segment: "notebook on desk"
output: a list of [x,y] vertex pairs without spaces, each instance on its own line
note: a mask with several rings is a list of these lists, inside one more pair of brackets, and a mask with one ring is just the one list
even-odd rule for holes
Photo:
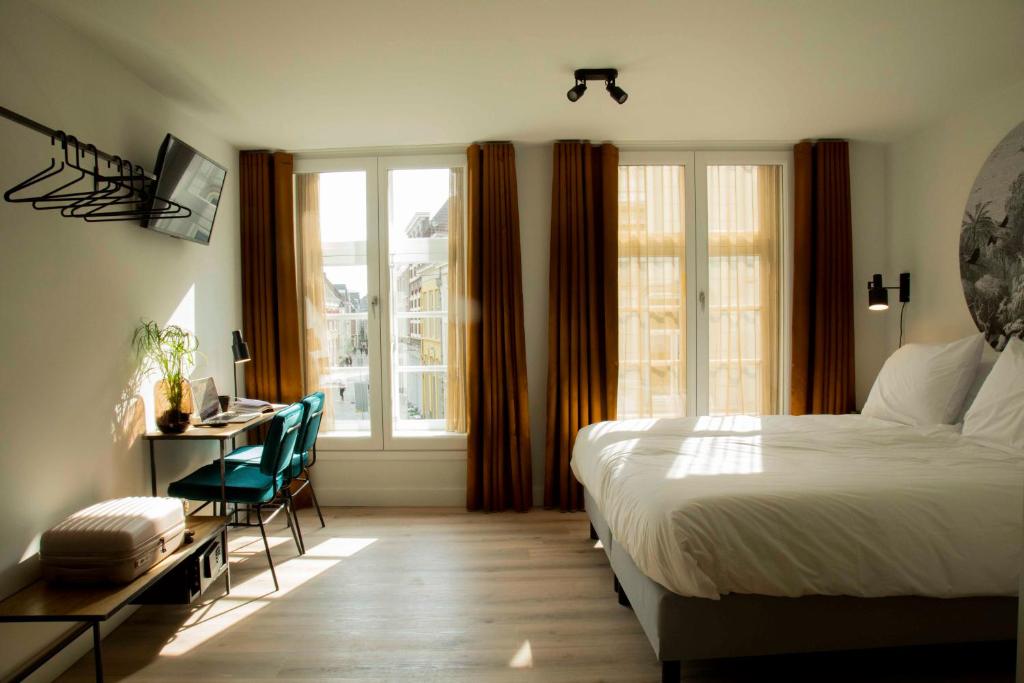
[[199,421],[196,426],[222,426],[234,423],[244,423],[256,418],[265,411],[262,406],[272,407],[264,402],[245,399],[246,403],[242,405],[237,399],[231,410],[221,412],[219,396],[212,376],[195,380],[191,382],[194,403],[198,408]]

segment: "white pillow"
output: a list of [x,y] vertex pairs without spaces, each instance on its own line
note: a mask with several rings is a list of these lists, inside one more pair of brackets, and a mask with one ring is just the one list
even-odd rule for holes
[[864,415],[911,425],[952,424],[957,421],[967,393],[974,379],[985,342],[983,335],[977,334],[948,344],[907,344],[888,357],[875,382],[862,411]]
[[1024,450],[1024,342],[1015,337],[1010,339],[965,416],[962,432],[965,436],[975,437]]
[[963,422],[965,416],[979,393],[982,386],[990,374],[999,355],[991,346],[986,345],[978,365],[974,380],[966,394],[957,422]]

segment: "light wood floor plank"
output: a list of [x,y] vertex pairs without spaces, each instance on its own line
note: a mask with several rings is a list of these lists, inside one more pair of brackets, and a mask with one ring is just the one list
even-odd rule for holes
[[[109,681],[312,681],[565,682],[598,681],[644,682],[660,680],[660,669],[633,613],[617,604],[606,557],[588,538],[585,516],[552,512],[479,514],[447,509],[326,508],[327,528],[321,530],[312,511],[301,512],[308,554],[298,559],[288,530],[276,523],[271,531],[282,590],[274,594],[257,530],[236,530],[231,537],[234,593],[190,608],[145,606],[104,641],[105,666]],[[686,663],[683,680],[689,683],[734,683],[740,681],[909,681],[988,682],[1012,680],[1013,649],[1006,646],[973,646]],[[63,676],[60,681],[92,681],[92,661],[87,655]]]

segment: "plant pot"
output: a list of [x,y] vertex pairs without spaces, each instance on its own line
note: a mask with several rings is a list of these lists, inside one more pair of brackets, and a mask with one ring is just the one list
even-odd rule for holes
[[193,406],[192,395],[190,385],[187,380],[181,380],[180,385],[180,394],[176,396],[171,395],[170,386],[166,380],[160,380],[154,387],[154,409],[157,427],[161,432],[169,434],[183,433],[188,427]]

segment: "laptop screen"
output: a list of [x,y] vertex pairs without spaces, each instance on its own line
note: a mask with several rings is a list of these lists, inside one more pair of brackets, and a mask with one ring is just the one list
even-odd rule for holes
[[191,382],[194,404],[198,410],[200,418],[204,420],[220,412],[220,405],[217,390],[212,377],[208,377],[195,380]]

